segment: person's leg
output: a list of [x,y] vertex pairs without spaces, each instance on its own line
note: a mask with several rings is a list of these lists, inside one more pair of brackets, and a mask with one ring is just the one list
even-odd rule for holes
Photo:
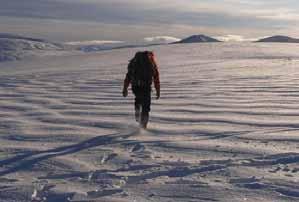
[[135,120],[138,122],[140,122],[140,117],[142,102],[142,95],[140,91],[141,90],[136,87],[132,87],[133,92],[135,96],[135,104],[134,102],[135,110]]
[[135,98],[135,119],[137,123],[138,121],[139,123],[140,119],[141,105],[139,104],[140,102],[139,101],[140,99],[136,97]]
[[148,120],[149,120],[149,116],[151,101],[151,90],[149,89],[147,89],[143,95],[142,109],[141,116],[141,125],[143,128],[147,128]]

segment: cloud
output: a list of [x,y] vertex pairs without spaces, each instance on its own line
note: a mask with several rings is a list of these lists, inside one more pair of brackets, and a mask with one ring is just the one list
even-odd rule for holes
[[217,38],[219,40],[227,42],[237,42],[252,41],[256,41],[259,39],[257,38],[247,38],[241,35],[237,35],[227,34],[229,35],[218,36],[214,37]]
[[214,37],[221,41],[226,41],[224,42],[233,41],[238,41],[236,42],[244,41],[244,37],[240,35],[227,35],[223,36],[220,36]]
[[164,43],[162,44],[166,43],[170,43],[180,41],[181,39],[175,37],[167,36],[157,36],[153,37],[148,37],[144,38],[144,41],[147,43],[157,44]]
[[299,19],[299,14],[295,13],[288,12],[288,13],[283,12],[281,13],[274,13],[266,15],[264,15],[258,16],[261,18],[273,20],[288,21],[298,21]]
[[[26,0],[26,3],[20,3],[20,0],[0,0],[0,16],[1,32],[5,32],[22,33],[38,35],[52,38],[59,41],[81,41],[98,40],[129,41],[142,40],[148,36],[170,36],[181,38],[194,34],[200,33],[210,35],[216,35],[220,36],[231,35],[230,33],[252,37],[262,36],[285,31],[297,34],[294,29],[299,23],[299,1],[291,0],[215,0],[187,0],[183,1],[179,0],[44,0],[40,1],[34,0]],[[227,36],[225,40],[248,40],[231,36]],[[165,39],[156,39],[158,42]]]
[[178,24],[208,26],[252,26],[255,24],[259,25],[264,21],[294,19],[298,10],[294,9],[290,15],[289,13],[290,7],[285,8],[281,5],[276,5],[274,0],[274,6],[264,1],[232,0],[218,0],[217,3],[212,3],[208,0],[197,1],[191,0],[187,0],[183,1],[179,0],[111,0],[48,0],[39,1],[33,0],[27,0],[24,5],[18,0],[0,0],[0,16],[23,17],[41,18],[67,20],[75,20],[117,24],[134,24],[161,25]]

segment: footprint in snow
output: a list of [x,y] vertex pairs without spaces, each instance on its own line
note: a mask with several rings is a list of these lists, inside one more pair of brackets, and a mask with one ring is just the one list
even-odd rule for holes
[[131,150],[131,152],[141,152],[145,150],[145,146],[141,144],[136,144]]

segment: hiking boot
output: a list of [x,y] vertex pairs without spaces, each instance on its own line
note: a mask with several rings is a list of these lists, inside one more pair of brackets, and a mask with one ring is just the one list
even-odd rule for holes
[[136,122],[140,122],[140,109],[135,109],[135,118]]

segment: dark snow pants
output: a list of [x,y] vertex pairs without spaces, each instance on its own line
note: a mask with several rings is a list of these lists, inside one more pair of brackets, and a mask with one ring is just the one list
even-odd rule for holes
[[135,96],[135,110],[141,111],[141,114],[147,116],[149,115],[151,102],[151,87],[144,87],[132,86],[132,90]]

